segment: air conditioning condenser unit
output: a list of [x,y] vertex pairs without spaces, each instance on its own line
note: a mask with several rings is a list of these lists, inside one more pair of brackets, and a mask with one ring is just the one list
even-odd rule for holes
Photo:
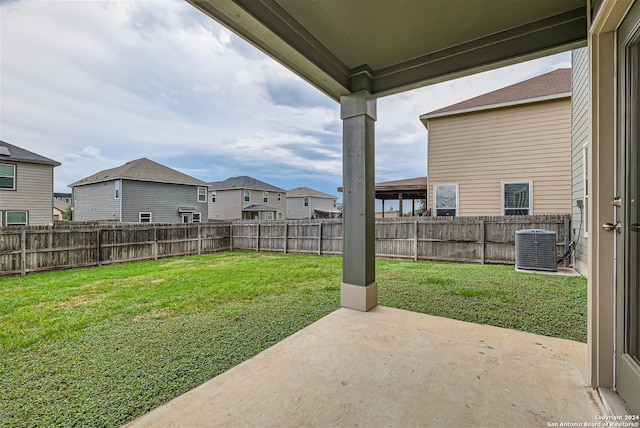
[[537,229],[524,229],[515,232],[515,241],[516,269],[548,271],[557,271],[556,236],[556,232],[547,230]]

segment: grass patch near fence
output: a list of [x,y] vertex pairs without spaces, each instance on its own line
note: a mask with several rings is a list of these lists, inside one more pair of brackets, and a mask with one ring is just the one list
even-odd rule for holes
[[[28,275],[24,277],[0,278],[0,426],[120,426],[247,359],[338,308],[342,270],[340,257],[262,253],[221,253],[210,255]],[[582,341],[586,339],[586,283],[584,279],[516,273],[512,266],[490,266],[377,260],[377,277],[382,305]]]

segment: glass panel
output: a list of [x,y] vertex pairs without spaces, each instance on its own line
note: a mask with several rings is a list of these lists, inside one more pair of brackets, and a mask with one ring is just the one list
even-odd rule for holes
[[11,189],[15,188],[14,187],[14,179],[11,177],[4,177],[0,176],[0,188]]
[[634,44],[629,51],[629,61],[630,65],[628,101],[628,124],[627,135],[628,141],[627,150],[626,197],[623,205],[626,209],[625,216],[629,225],[625,234],[626,248],[626,282],[625,286],[627,298],[627,302],[625,310],[627,340],[627,352],[640,363],[640,317],[638,313],[640,306],[640,276],[638,271],[640,263],[640,215],[638,207],[640,173],[638,173],[638,161],[640,161],[640,152],[638,148],[640,136],[640,124],[637,119],[640,110],[639,106],[640,84],[640,45]]
[[437,185],[435,188],[435,196],[436,216],[457,216],[457,184],[447,184],[445,185]]
[[0,164],[0,176],[6,176],[13,177],[14,175],[14,167],[13,165],[5,164]]
[[505,215],[529,215],[530,211],[530,194],[529,183],[504,183],[504,203]]
[[26,225],[27,223],[27,213],[25,212],[6,212],[6,224],[9,225]]

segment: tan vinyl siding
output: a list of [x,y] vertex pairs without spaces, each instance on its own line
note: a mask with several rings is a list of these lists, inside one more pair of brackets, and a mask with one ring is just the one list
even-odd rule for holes
[[[588,51],[584,48],[572,51],[572,152],[571,156],[572,184],[572,227],[573,239],[578,241],[574,255],[574,268],[583,275],[587,275],[587,250],[588,238],[585,234],[584,229],[586,209],[586,201],[584,201],[584,164],[583,147],[588,143],[589,121],[589,106]],[[577,204],[578,200],[582,200],[584,205],[582,214]]]
[[228,190],[216,190],[216,203],[211,203],[211,190],[209,193],[209,218],[213,220],[241,219],[241,212],[243,204],[243,189],[230,189]]
[[15,162],[9,162],[3,161],[3,163],[16,165],[15,190],[0,190],[0,211],[3,211],[2,217],[3,225],[6,219],[4,211],[28,211],[28,225],[47,225],[53,223],[53,166],[49,165]]
[[428,124],[429,134],[429,149],[428,172],[431,191],[435,185],[443,183],[457,183],[459,187],[459,215],[465,216],[486,215],[502,215],[501,196],[503,182],[533,181],[533,214],[548,214],[569,213],[571,206],[571,177],[570,166],[571,116],[570,99],[556,100],[430,119]]

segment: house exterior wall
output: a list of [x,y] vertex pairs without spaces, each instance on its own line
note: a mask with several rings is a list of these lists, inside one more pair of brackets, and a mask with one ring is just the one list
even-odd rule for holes
[[286,209],[287,213],[286,217],[289,219],[307,219],[312,218],[316,209],[326,211],[338,210],[336,209],[337,198],[325,198],[308,196],[309,200],[309,206],[304,207],[304,196],[300,196],[298,197],[287,197]]
[[[431,193],[438,184],[458,183],[459,193],[458,215],[465,216],[488,215],[502,215],[502,182],[529,181],[533,183],[533,214],[558,214],[571,213],[571,103],[569,98],[561,99],[429,119],[429,147],[428,170]],[[432,212],[436,213],[434,196],[430,199]]]
[[[585,153],[588,153],[589,113],[589,77],[588,54],[587,47],[572,51],[572,130],[571,134],[572,140],[571,158],[572,184],[572,228],[573,238],[576,242],[576,249],[574,255],[574,268],[583,275],[587,275],[587,266],[588,234],[585,229],[588,219],[588,197],[585,199],[585,165]],[[580,202],[583,208],[578,207]]]
[[53,166],[49,165],[28,163],[9,161],[1,161],[3,163],[16,165],[15,190],[0,190],[0,211],[2,211],[0,226],[6,225],[6,211],[28,211],[28,225],[47,225],[53,223]]
[[198,186],[193,185],[147,182],[132,180],[122,180],[121,190],[122,206],[122,222],[139,222],[141,212],[152,212],[152,222],[169,223],[182,223],[182,215],[178,212],[179,207],[195,207],[194,213],[201,213],[201,222],[208,222],[208,202],[198,202]]
[[[219,189],[215,190],[216,196],[216,202],[212,203],[212,193],[215,191],[209,191],[209,200],[210,218],[213,220],[226,220],[243,219],[243,209],[251,205],[266,205],[274,208],[276,212],[282,213],[283,220],[286,216],[287,202],[286,192],[267,191],[267,202],[264,202],[263,195],[264,190],[248,189]],[[250,201],[244,201],[244,190],[250,190]],[[267,213],[260,213],[259,219],[267,219]]]
[[121,199],[115,199],[115,180],[101,182],[73,187],[73,221],[110,220],[121,221]]
[[242,214],[243,198],[243,189],[230,189],[228,190],[215,190],[216,198],[216,202],[212,204],[212,191],[209,191],[209,207],[210,219],[215,220],[223,220],[240,219]]

